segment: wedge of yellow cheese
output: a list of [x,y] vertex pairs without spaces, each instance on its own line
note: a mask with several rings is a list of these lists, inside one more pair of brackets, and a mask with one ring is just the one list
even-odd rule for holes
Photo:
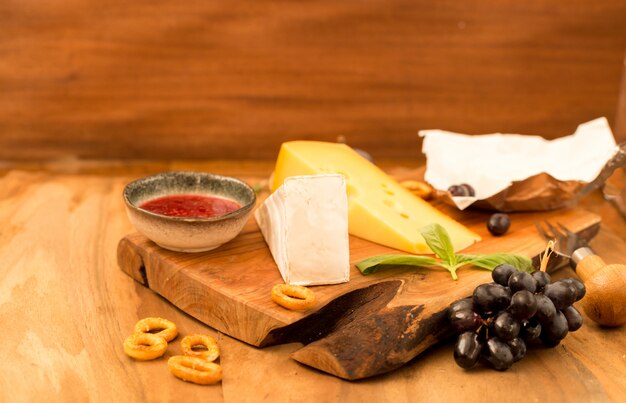
[[432,253],[420,233],[421,228],[432,223],[439,223],[448,231],[455,250],[461,250],[480,240],[479,236],[404,188],[380,169],[345,144],[311,141],[294,141],[283,143],[278,156],[274,173],[270,185],[273,192],[290,176],[339,173],[345,176],[348,196],[348,229],[350,234],[376,243],[412,253]]

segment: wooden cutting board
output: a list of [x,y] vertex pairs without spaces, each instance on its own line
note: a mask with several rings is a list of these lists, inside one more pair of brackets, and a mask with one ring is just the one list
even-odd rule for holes
[[[350,281],[344,284],[312,287],[318,301],[316,307],[307,312],[292,312],[277,305],[270,299],[271,287],[283,281],[256,223],[251,219],[238,237],[214,251],[192,254],[173,252],[161,248],[137,232],[124,237],[118,245],[118,263],[121,269],[134,279],[158,293],[179,308],[215,329],[252,345],[261,347],[297,341],[305,345],[291,356],[300,362],[345,379],[359,379],[390,371],[404,364],[438,341],[450,335],[445,310],[453,301],[470,295],[478,284],[491,281],[489,271],[465,267],[458,270],[459,280],[454,282],[446,270],[400,267],[383,270],[365,277],[352,265]],[[600,218],[580,208],[542,213],[511,213],[512,227],[506,235],[497,238],[488,233],[485,224],[490,213],[477,211],[460,212],[445,205],[435,206],[467,225],[483,237],[482,241],[465,250],[464,253],[484,253],[507,252],[535,257],[542,252],[546,244],[536,232],[532,222],[547,219],[560,223],[589,239],[599,230]],[[352,264],[373,255],[402,252],[350,236],[350,258]]]

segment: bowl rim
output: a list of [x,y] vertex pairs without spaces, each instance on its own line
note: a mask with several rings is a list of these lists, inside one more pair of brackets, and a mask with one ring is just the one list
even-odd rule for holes
[[[126,206],[139,213],[158,218],[169,220],[176,222],[215,222],[237,217],[245,214],[255,206],[257,197],[255,191],[249,184],[242,180],[231,176],[222,175],[201,171],[166,171],[142,177],[134,180],[126,184],[123,190],[123,198]],[[252,198],[250,202],[231,212],[222,215],[210,217],[187,217],[171,216],[152,212],[136,205],[129,200],[128,191],[134,186],[151,178],[173,175],[187,175],[200,176],[218,179],[225,179],[234,182],[243,187],[252,194]],[[169,193],[165,195],[184,194],[182,193]]]

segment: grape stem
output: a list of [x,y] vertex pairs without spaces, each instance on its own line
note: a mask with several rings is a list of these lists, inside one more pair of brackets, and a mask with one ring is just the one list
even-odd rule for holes
[[547,270],[547,265],[551,255],[553,254],[554,250],[555,241],[554,240],[550,240],[547,244],[544,252],[541,256],[540,263],[540,271],[546,272]]

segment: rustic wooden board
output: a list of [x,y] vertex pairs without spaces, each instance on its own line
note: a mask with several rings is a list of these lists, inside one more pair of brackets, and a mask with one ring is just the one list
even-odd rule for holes
[[[293,358],[303,363],[346,379],[358,379],[389,371],[402,365],[439,340],[448,336],[444,309],[455,300],[469,295],[477,284],[490,281],[489,271],[466,268],[459,270],[459,281],[453,281],[447,271],[434,269],[394,268],[364,277],[353,265],[350,282],[338,285],[313,287],[319,302],[316,307],[306,312],[294,312],[281,308],[270,300],[271,287],[283,281],[255,221],[251,219],[240,235],[234,240],[215,251],[193,254],[174,252],[162,249],[139,233],[128,235],[120,241],[118,248],[118,263],[124,272],[161,295],[181,309],[212,327],[250,344],[261,347],[291,342],[300,342],[307,345],[293,354]],[[461,220],[484,237],[483,241],[467,249],[467,253],[510,252],[534,257],[544,249],[545,243],[535,232],[533,221],[549,218],[591,238],[599,229],[600,217],[581,209],[573,209],[540,214],[513,214],[511,230],[503,237],[492,237],[484,227],[489,212],[459,212],[440,205],[441,209]],[[401,252],[354,237],[350,237],[351,264],[373,255]]]

